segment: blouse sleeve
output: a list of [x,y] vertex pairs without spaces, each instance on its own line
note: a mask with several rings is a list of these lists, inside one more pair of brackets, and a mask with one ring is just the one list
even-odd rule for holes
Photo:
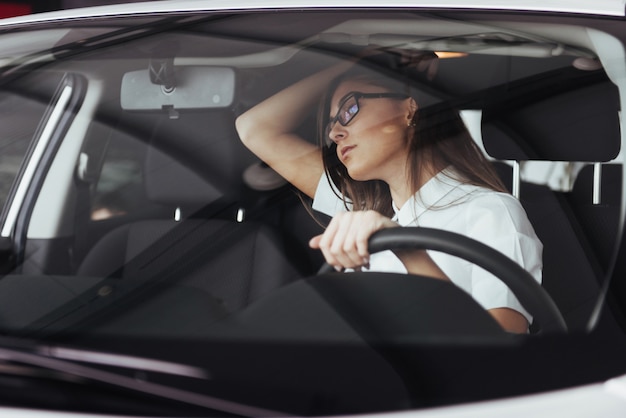
[[[468,235],[498,250],[519,264],[526,270],[541,284],[542,278],[542,245],[535,233],[521,205],[513,197],[501,197],[483,202],[477,201],[467,214],[473,220],[469,223]],[[472,296],[486,309],[491,309],[504,307],[513,309],[523,314],[530,323],[532,318],[509,289],[503,282],[481,268],[474,266],[472,270],[471,279]]]
[[340,212],[344,212],[351,209],[351,205],[348,203],[348,209],[340,197],[340,194],[336,187],[324,173],[319,180],[315,195],[313,200],[312,207],[315,210],[330,216],[331,217]]

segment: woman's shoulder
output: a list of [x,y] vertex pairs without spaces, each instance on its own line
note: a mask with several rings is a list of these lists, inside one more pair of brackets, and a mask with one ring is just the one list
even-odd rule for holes
[[465,210],[467,217],[478,222],[480,218],[487,220],[503,228],[507,225],[512,225],[515,229],[523,231],[534,231],[522,203],[515,197],[509,193],[501,192],[478,186],[474,186],[472,193],[468,194]]
[[489,209],[490,208],[496,211],[507,209],[513,211],[524,211],[522,204],[518,199],[508,192],[497,191],[483,186],[479,186],[465,183],[461,186],[462,192],[465,198],[464,203],[472,207]]
[[467,188],[468,192],[468,200],[477,205],[490,205],[494,204],[501,205],[508,207],[519,208],[523,208],[521,203],[518,198],[514,197],[511,193],[498,191],[482,186],[474,186],[472,185]]
[[454,167],[447,167],[438,174],[435,178],[439,184],[443,184],[456,195],[464,197],[465,202],[479,204],[487,204],[491,202],[498,202],[505,205],[511,205],[517,207],[521,207],[520,201],[508,192],[495,190],[487,186],[475,184],[469,181],[456,171]]

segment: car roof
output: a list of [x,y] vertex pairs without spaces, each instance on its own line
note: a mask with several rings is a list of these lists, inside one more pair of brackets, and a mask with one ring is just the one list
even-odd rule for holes
[[439,0],[435,1],[395,0],[382,3],[378,0],[317,0],[313,1],[293,0],[242,0],[235,2],[231,0],[163,0],[159,1],[121,4],[74,9],[22,16],[0,20],[0,27],[48,21],[74,19],[89,17],[107,17],[148,13],[152,14],[157,13],[207,11],[261,9],[315,8],[319,9],[338,8],[382,8],[409,8],[444,9],[529,11],[615,16],[625,16],[626,0],[540,0],[518,0],[514,2],[507,0]]

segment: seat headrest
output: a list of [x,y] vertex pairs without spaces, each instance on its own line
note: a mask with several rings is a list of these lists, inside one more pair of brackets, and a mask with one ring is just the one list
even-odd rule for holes
[[222,192],[208,181],[174,158],[150,145],[146,156],[144,176],[147,196],[151,201],[177,207],[200,207],[213,202],[223,196]]
[[482,128],[482,138],[487,153],[495,159],[524,161],[528,160],[598,162],[610,161],[616,157],[620,150],[619,97],[617,87],[609,82],[602,82],[527,102],[495,103],[483,111]]

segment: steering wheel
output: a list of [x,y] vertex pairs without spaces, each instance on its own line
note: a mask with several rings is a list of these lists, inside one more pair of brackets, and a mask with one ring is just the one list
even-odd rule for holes
[[[480,267],[493,274],[508,286],[523,306],[539,323],[543,332],[558,333],[563,333],[567,331],[567,326],[554,301],[545,290],[530,274],[514,261],[498,251],[478,241],[463,235],[443,230],[419,227],[403,227],[380,230],[370,236],[368,248],[371,254],[385,250],[404,249],[414,249],[433,250],[459,257]],[[334,271],[331,266],[326,263],[320,270],[318,274]]]

